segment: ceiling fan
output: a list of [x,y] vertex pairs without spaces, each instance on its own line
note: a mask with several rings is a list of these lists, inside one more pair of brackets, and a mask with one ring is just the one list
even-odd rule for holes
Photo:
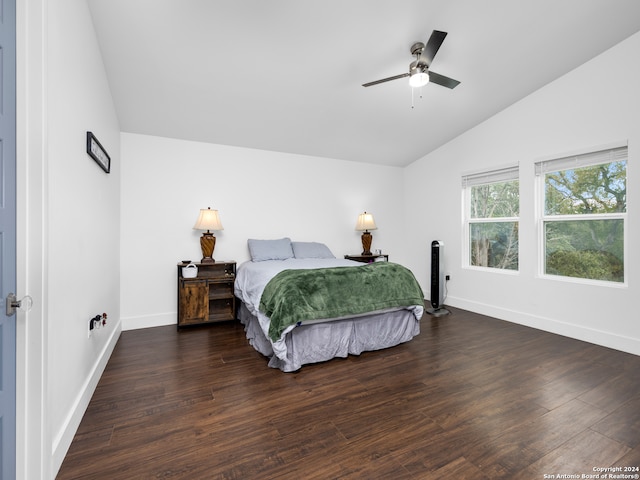
[[410,51],[417,58],[409,65],[409,72],[378,80],[363,84],[362,87],[368,87],[382,83],[407,77],[410,77],[409,82],[412,87],[420,87],[425,85],[430,82],[452,89],[461,83],[460,82],[432,71],[429,68],[435,56],[448,33],[434,30],[431,35],[426,45],[421,42],[417,42],[412,45]]

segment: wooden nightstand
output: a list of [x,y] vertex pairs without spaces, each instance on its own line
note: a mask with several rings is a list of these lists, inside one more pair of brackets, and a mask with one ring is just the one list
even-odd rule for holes
[[388,254],[373,254],[371,255],[345,255],[343,258],[356,261],[364,263],[371,263],[375,261],[388,261]]
[[182,269],[186,264],[178,263],[177,273],[178,293],[178,320],[177,327],[213,323],[232,320],[236,319],[236,308],[234,290],[234,283],[236,272],[236,261],[217,261],[214,263],[196,264],[198,270],[196,278],[183,278]]

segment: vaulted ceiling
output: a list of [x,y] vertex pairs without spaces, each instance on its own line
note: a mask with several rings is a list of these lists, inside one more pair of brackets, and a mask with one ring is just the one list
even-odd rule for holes
[[[640,1],[634,0],[270,0],[88,0],[122,131],[243,147],[387,165],[405,166],[640,30]],[[409,47],[417,41],[426,42],[434,29],[449,32],[432,64],[433,71],[459,80],[461,84],[452,90],[431,83],[412,92],[406,78],[366,88],[363,83],[407,72],[412,59]]]

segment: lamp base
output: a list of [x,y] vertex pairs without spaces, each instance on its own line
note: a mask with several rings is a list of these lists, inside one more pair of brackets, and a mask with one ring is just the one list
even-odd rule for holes
[[203,256],[200,263],[216,263],[212,256],[215,246],[216,241],[216,237],[208,231],[203,233],[200,239],[200,243]]
[[362,234],[361,240],[362,238],[362,242],[363,250],[362,255],[372,255],[372,253],[370,250],[372,242],[372,236],[370,232],[366,231]]

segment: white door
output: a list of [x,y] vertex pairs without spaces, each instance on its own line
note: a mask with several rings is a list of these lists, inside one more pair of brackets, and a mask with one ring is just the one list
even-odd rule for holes
[[7,316],[7,295],[15,292],[16,284],[16,89],[15,0],[0,0],[0,263],[2,271],[0,279],[0,470],[0,479],[14,479],[16,474],[16,335],[15,314]]

